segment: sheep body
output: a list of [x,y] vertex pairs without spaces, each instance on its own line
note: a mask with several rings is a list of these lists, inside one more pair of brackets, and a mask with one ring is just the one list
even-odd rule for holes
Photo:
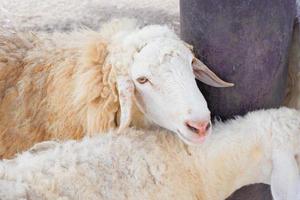
[[[22,194],[30,199],[188,199],[223,200],[236,190],[244,185],[260,182],[270,184],[274,187],[273,196],[278,190],[287,195],[285,186],[291,187],[294,179],[298,182],[299,176],[298,172],[299,166],[294,169],[295,158],[300,152],[300,111],[284,108],[278,110],[258,111],[225,123],[219,123],[214,128],[214,132],[204,144],[199,146],[187,146],[169,132],[164,130],[142,131],[131,129],[126,130],[120,135],[112,133],[101,136],[87,137],[80,141],[70,141],[59,143],[50,141],[38,144],[28,151],[11,160],[5,160],[0,162],[0,184],[6,185],[7,190],[1,191],[0,197],[11,195],[10,191],[14,188],[19,191],[16,195]],[[285,158],[285,167],[276,169],[280,165],[280,161]],[[296,199],[284,196],[276,199]],[[279,157],[283,153],[287,153],[285,157]],[[287,179],[278,181],[278,177]]]
[[[76,76],[92,76],[93,72],[95,77],[90,77],[90,81],[98,82],[97,89],[94,83],[88,84],[94,86],[94,88],[82,88],[89,89],[89,94],[86,98],[93,96],[102,96],[107,99],[112,98],[108,105],[102,109],[113,116],[118,110],[117,94],[114,88],[110,88],[112,84],[108,79],[110,70],[102,68],[106,52],[105,49],[105,42],[95,34],[90,33],[91,41],[76,39],[76,35],[57,34],[50,38],[41,36],[37,38],[33,35],[28,34],[26,37],[20,36],[15,32],[5,38],[5,35],[1,35],[0,70],[0,92],[1,96],[0,103],[0,113],[2,117],[0,119],[0,155],[5,157],[13,155],[18,150],[22,150],[29,147],[34,143],[54,137],[60,139],[75,138],[81,138],[83,135],[83,131],[87,131],[87,127],[83,126],[86,122],[82,116],[86,116],[91,103],[83,100],[86,100],[81,98],[81,102],[74,102],[74,91],[77,83]],[[108,127],[113,127],[114,122],[112,116],[102,115],[103,127],[99,127],[99,132]],[[68,37],[73,37],[74,41],[84,41],[83,44],[77,43],[70,43]],[[73,135],[63,135],[58,130],[65,130]],[[86,55],[86,60],[79,60],[83,58],[82,53]],[[96,44],[101,45],[98,50]],[[86,42],[91,44],[84,46]],[[82,69],[77,68],[81,65]],[[10,141],[16,141],[12,144]]]

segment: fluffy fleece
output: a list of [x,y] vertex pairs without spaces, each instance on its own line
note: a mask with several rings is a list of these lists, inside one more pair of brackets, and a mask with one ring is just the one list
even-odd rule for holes
[[[120,21],[116,20],[105,25],[100,33],[87,30],[74,32],[68,34],[60,33],[55,33],[51,35],[45,34],[24,33],[5,30],[0,30],[0,148],[0,157],[8,157],[31,146],[35,143],[52,138],[63,139],[77,139],[83,137],[83,133],[100,133],[116,127],[119,123],[120,108],[119,95],[116,85],[116,76],[127,72],[125,60],[120,60],[120,51],[114,49],[109,38],[121,30],[134,30],[137,26],[134,21],[125,19]],[[142,124],[141,114],[133,107],[133,123]],[[114,62],[119,62],[117,66],[112,67]]]
[[18,198],[37,199],[186,199],[223,200],[237,189],[247,184],[263,182],[271,185],[274,197],[279,200],[296,200],[296,191],[299,190],[299,166],[294,158],[300,154],[300,111],[284,108],[276,110],[257,111],[240,118],[215,125],[214,132],[204,145],[196,146],[187,146],[171,133],[164,130],[142,131],[131,129],[126,130],[120,135],[112,133],[101,136],[87,137],[80,141],[68,141],[63,143],[51,142],[46,142],[35,145],[32,149],[11,160],[0,161],[0,189],[0,198],[9,200]]

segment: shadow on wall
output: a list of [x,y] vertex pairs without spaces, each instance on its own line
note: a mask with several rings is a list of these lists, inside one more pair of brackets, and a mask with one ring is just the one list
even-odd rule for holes
[[289,54],[289,62],[288,83],[286,91],[286,96],[285,98],[284,105],[293,108],[300,109],[300,41],[299,20],[299,16],[300,12],[298,10],[297,13],[297,19],[295,20],[293,36],[292,42]]

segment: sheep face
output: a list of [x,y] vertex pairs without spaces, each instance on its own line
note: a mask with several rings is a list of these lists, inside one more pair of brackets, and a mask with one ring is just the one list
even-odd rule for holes
[[[219,87],[226,87],[232,85],[221,80],[202,63],[194,57],[187,45],[178,39],[157,38],[146,44],[134,55],[132,65],[129,72],[133,83],[134,97],[135,101],[139,108],[145,115],[149,119],[159,125],[172,131],[177,133],[182,140],[189,144],[198,144],[203,142],[205,138],[211,131],[210,113],[206,101],[198,88],[196,84],[195,77],[208,84]],[[119,84],[124,86],[129,84]]]

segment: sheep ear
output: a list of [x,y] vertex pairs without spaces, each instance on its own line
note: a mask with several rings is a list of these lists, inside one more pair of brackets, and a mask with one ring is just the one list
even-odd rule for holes
[[118,77],[117,81],[117,85],[119,96],[120,107],[121,111],[120,122],[118,130],[119,133],[129,126],[131,121],[132,115],[133,98],[134,94],[134,85],[132,81],[129,77],[125,76],[120,76],[122,77]]
[[200,81],[208,85],[215,87],[231,87],[235,85],[232,83],[226,82],[221,79],[205,65],[199,60],[196,58],[194,58],[192,62],[193,71],[196,78]]

